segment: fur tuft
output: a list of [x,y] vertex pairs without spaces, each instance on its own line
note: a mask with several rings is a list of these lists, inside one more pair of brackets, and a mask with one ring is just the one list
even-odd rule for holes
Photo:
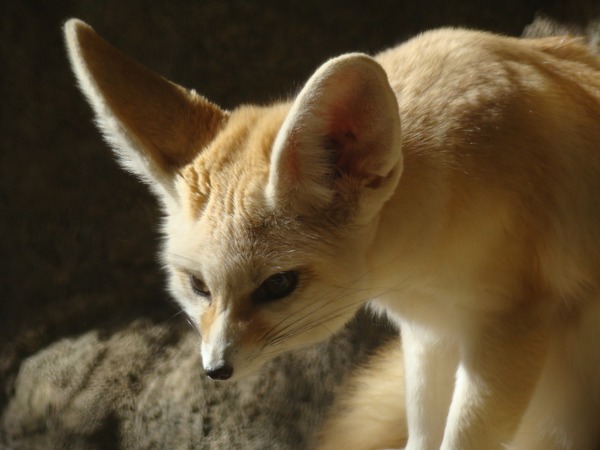
[[372,356],[363,367],[356,371],[337,393],[337,397],[341,399],[328,416],[321,431],[317,446],[317,450],[378,450],[386,448],[403,448],[406,444],[408,436],[404,401],[402,354],[399,340],[393,339]]

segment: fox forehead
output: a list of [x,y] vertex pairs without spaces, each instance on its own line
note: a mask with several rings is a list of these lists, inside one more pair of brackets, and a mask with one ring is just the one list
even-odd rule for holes
[[268,177],[270,157],[274,140],[289,109],[289,105],[281,104],[273,107],[242,106],[228,114],[219,132],[208,146],[200,151],[195,159],[181,171],[181,181],[178,185],[181,207],[191,219],[197,218],[209,208],[218,211],[217,216],[254,216],[264,203],[264,189]]
[[242,278],[255,283],[275,272],[302,265],[301,245],[294,245],[308,238],[315,230],[307,223],[280,210],[275,211],[268,207],[265,201],[265,188],[269,174],[269,164],[273,143],[290,106],[284,103],[267,108],[251,106],[243,106],[229,113],[225,123],[213,141],[188,165],[181,172],[177,186],[179,198],[178,207],[168,212],[166,223],[166,261],[187,271],[195,271],[206,277],[215,277],[215,284],[225,286],[235,279],[238,285]]
[[[307,247],[305,240],[310,231],[304,228],[302,221],[291,218],[284,218],[259,212],[256,217],[241,217],[237,214],[233,215],[222,214],[210,208],[205,210],[199,219],[192,221],[177,215],[167,218],[168,235],[165,243],[164,254],[168,269],[179,277],[192,274],[202,279],[214,297],[231,297],[231,300],[249,295],[253,291],[266,279],[273,274],[290,270],[300,270],[305,273],[315,271],[315,265],[319,265],[319,256],[322,252],[316,251],[314,246]],[[320,242],[315,233],[312,242]],[[185,283],[185,279],[179,279]]]

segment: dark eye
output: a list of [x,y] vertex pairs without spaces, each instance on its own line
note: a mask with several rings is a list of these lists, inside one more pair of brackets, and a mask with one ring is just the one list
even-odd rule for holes
[[252,298],[255,303],[265,303],[281,299],[291,294],[295,289],[297,287],[299,275],[297,271],[292,271],[283,272],[277,273],[267,278],[253,294]]
[[189,275],[189,279],[190,285],[195,294],[196,294],[203,297],[210,298],[211,295],[210,292],[205,284],[202,280],[198,278],[193,275]]

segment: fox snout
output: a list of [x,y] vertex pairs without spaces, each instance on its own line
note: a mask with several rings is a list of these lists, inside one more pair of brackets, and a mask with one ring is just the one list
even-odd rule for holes
[[206,375],[210,378],[214,380],[222,381],[230,379],[233,374],[233,368],[230,364],[224,363],[218,366],[212,367],[204,368]]
[[225,342],[217,342],[217,345],[211,344],[211,342],[203,341],[202,346],[202,362],[205,375],[214,380],[223,381],[232,378],[234,371],[234,365],[230,356],[232,352],[230,351],[231,347]]
[[201,356],[203,368],[206,376],[214,380],[223,381],[231,379],[234,374],[234,368],[236,368],[236,375],[243,371],[243,367],[236,367],[235,360],[237,360],[239,366],[241,362],[239,360],[240,330],[239,326],[234,325],[229,311],[224,311],[212,316],[212,321],[205,320],[201,321],[201,334],[202,338],[201,349]]

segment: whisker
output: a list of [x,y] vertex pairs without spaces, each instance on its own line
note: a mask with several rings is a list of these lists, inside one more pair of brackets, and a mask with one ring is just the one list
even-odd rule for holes
[[168,320],[168,321],[172,321],[173,320],[185,312],[184,310],[179,310],[179,311],[172,315]]
[[287,317],[281,322],[275,325],[270,331],[275,332],[265,336],[265,342],[264,346],[267,346],[271,340],[284,333],[288,329],[293,327],[298,323],[308,319],[316,313],[322,311],[322,309],[338,301],[339,299],[347,294],[348,289],[346,289],[329,298],[329,300],[323,303],[322,299],[327,297],[336,290],[331,289],[328,291],[323,293],[319,296],[315,298],[293,314]]
[[[357,306],[381,297],[392,291],[395,291],[400,284],[401,286],[403,280],[394,286],[379,293],[379,294],[365,298],[361,298],[358,300],[344,305],[340,308],[332,311],[315,321],[311,319],[316,312],[322,310],[321,306],[310,311],[294,321],[294,324],[305,322],[303,326],[296,327],[291,329],[290,323],[281,329],[277,329],[277,333],[271,337],[268,341],[264,343],[263,348],[270,346],[276,346],[298,335],[325,324],[330,321],[344,316],[351,312],[355,311]],[[341,294],[324,304],[328,305],[340,298]]]
[[195,330],[199,332],[197,325],[193,322],[187,313],[182,309],[177,312],[171,316],[168,320],[168,322],[172,321],[179,317],[179,316],[183,314],[185,318],[185,321]]
[[[300,316],[300,318],[295,318],[296,316],[312,306],[319,303],[326,296],[333,291],[333,289],[325,293],[321,293],[321,295],[315,298],[311,301],[306,303],[303,307],[296,311],[293,314],[286,317],[280,322],[276,324],[265,333],[259,340],[259,342],[266,341],[270,338],[270,334],[276,330],[280,332],[292,326],[305,316]],[[286,324],[290,319],[295,319],[290,322]],[[323,305],[318,305],[317,309],[321,307]],[[311,311],[308,312],[311,314]]]
[[[356,288],[350,287],[358,281],[358,278],[347,286],[333,285],[341,291],[334,296],[325,303],[321,303],[322,298],[327,296],[335,290],[331,288],[328,292],[323,294],[307,304],[302,308],[286,318],[281,322],[277,324],[265,333],[259,341],[265,341],[263,347],[269,345],[270,340],[281,334],[298,323],[306,319],[324,308],[337,301],[342,297],[351,292],[357,293],[363,291],[376,292],[380,290],[386,290],[382,288]],[[363,298],[350,305],[354,308],[360,302],[366,303],[371,298]],[[298,317],[298,314],[314,306],[317,305],[305,314]],[[271,336],[274,331],[278,331],[275,336]],[[291,321],[287,319],[295,319]]]
[[[342,307],[332,311],[315,321],[311,319],[321,308],[315,309],[295,322],[298,323],[304,323],[304,326],[295,327],[288,331],[282,330],[270,339],[267,345],[274,345],[289,339],[305,332],[331,320],[355,311],[357,307],[365,303],[368,299],[362,298],[358,300],[344,305]],[[287,326],[286,330],[290,328]]]

